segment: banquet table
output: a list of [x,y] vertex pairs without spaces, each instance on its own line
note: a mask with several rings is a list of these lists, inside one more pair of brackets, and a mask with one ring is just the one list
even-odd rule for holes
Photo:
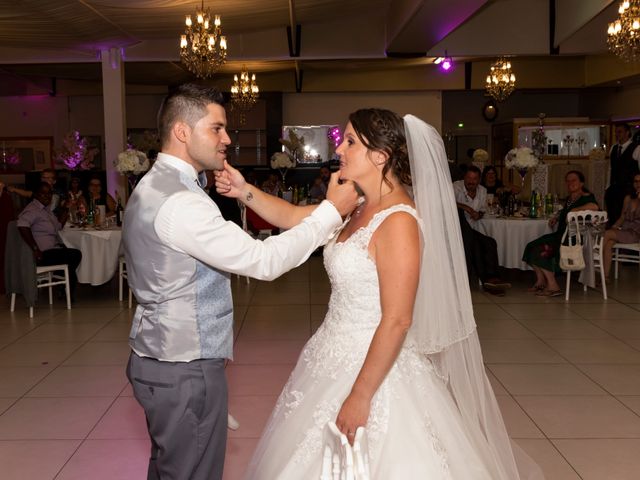
[[117,227],[105,229],[67,226],[58,233],[66,246],[80,250],[82,254],[82,259],[77,271],[78,282],[94,285],[100,285],[109,281],[114,275],[118,267],[118,260],[121,253],[121,229]]
[[507,268],[515,268],[523,270],[531,269],[526,263],[521,261],[525,246],[531,241],[545,234],[553,232],[548,225],[548,219],[532,219],[525,217],[485,217],[477,222],[477,230],[486,235],[494,238],[497,244],[497,250],[500,266]]

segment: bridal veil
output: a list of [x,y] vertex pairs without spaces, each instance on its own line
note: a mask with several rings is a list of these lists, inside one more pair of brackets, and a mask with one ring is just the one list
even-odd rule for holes
[[406,341],[429,357],[439,375],[446,383],[467,427],[469,439],[475,446],[485,465],[496,480],[533,479],[544,478],[538,466],[521,450],[510,442],[491,386],[485,373],[475,322],[456,204],[443,142],[436,129],[414,116],[406,114],[404,121],[412,177],[414,201],[421,220],[422,249],[420,281],[414,309],[413,323]]

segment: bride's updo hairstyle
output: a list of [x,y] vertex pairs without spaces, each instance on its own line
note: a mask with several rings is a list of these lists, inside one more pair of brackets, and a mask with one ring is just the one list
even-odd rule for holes
[[371,108],[357,110],[349,116],[349,120],[359,139],[369,150],[386,153],[388,157],[382,171],[384,181],[387,185],[392,186],[387,177],[388,172],[392,172],[403,185],[412,185],[408,152],[403,119],[391,110]]

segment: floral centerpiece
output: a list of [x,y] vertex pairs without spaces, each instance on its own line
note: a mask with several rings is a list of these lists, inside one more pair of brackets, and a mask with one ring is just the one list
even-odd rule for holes
[[129,147],[128,149],[118,154],[115,164],[116,169],[123,175],[127,176],[129,191],[132,191],[139,179],[139,175],[149,170],[150,164],[146,154],[138,150]]
[[145,153],[134,149],[128,149],[118,154],[117,161],[115,165],[118,172],[124,175],[130,175],[132,174],[137,175],[146,171],[149,169],[149,161]]
[[511,169],[516,169],[521,177],[522,187],[524,187],[524,180],[528,170],[535,167],[539,164],[539,160],[530,147],[518,147],[509,151],[505,157],[505,167]]
[[272,155],[270,162],[271,168],[279,170],[282,177],[282,187],[284,190],[284,186],[287,172],[291,168],[293,168],[297,165],[291,156],[285,152],[277,152]]
[[483,165],[488,162],[489,158],[489,155],[487,151],[483,149],[475,149],[473,153],[473,161]]
[[71,131],[64,137],[62,147],[56,151],[56,159],[63,164],[70,170],[89,170],[94,167],[93,162],[94,157],[98,153],[98,149],[90,147],[86,138],[80,136],[79,131]]

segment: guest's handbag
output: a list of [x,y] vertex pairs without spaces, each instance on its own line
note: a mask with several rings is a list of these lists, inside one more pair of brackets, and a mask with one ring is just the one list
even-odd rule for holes
[[[569,229],[569,225],[567,225],[561,241],[560,250],[560,260],[559,264],[561,269],[565,271],[581,271],[586,267],[583,252],[583,247],[579,230],[576,228],[576,234],[574,238],[575,243],[571,245],[571,235],[568,235]],[[564,245],[565,239],[568,239],[568,245]]]

